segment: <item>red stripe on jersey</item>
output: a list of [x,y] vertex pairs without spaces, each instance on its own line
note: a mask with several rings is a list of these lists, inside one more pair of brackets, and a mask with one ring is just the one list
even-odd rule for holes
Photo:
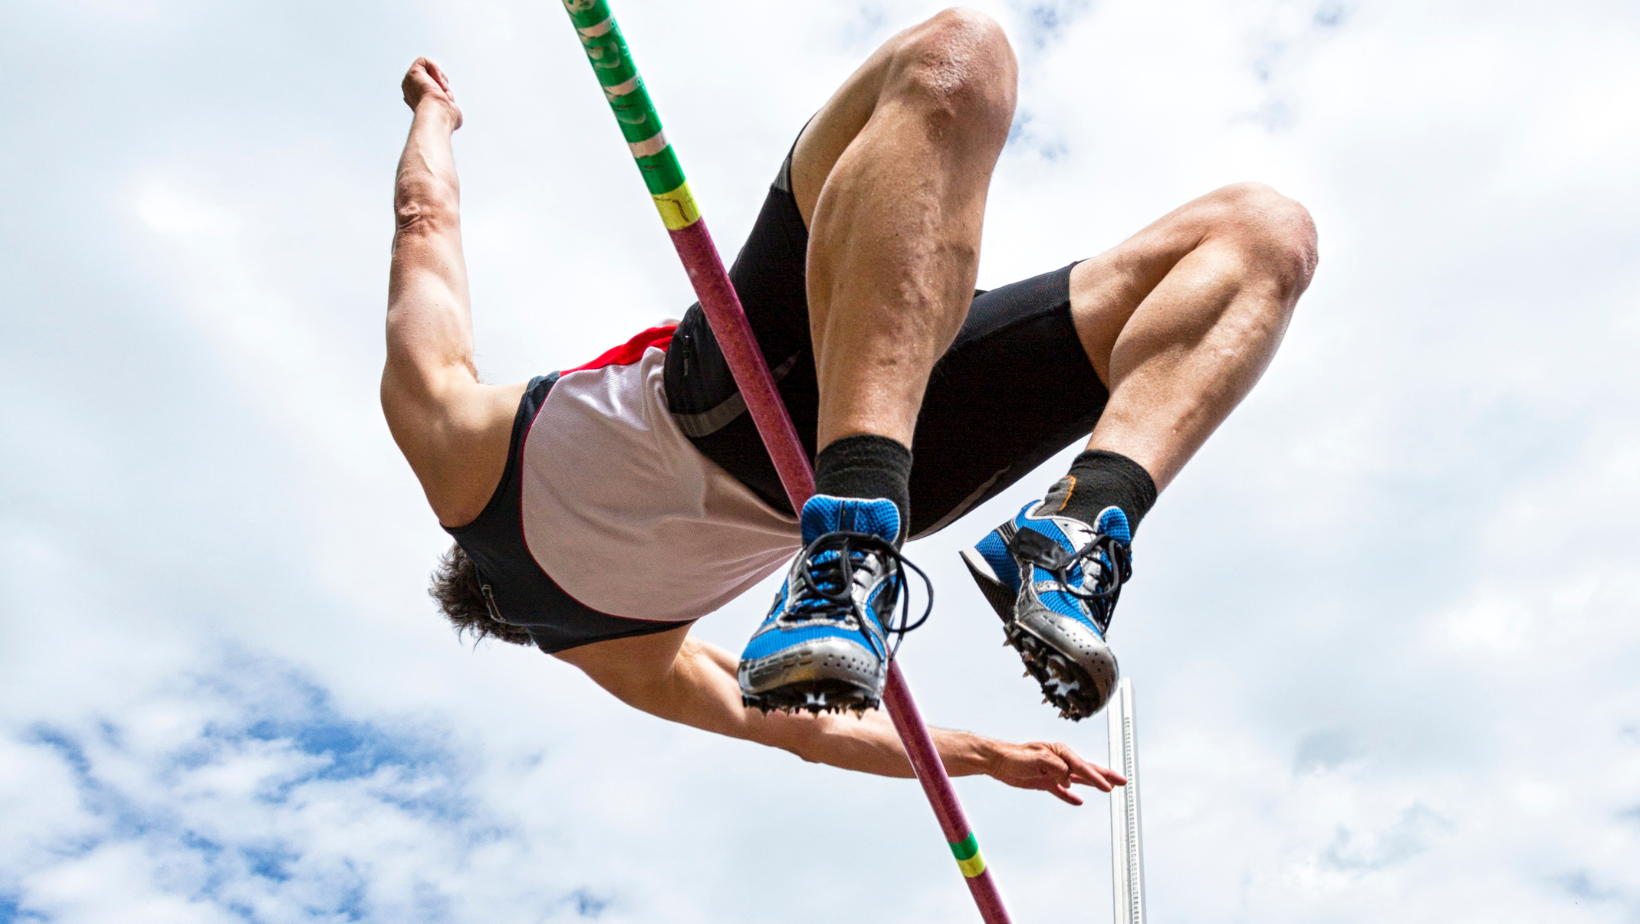
[[625,343],[610,349],[590,362],[570,369],[563,370],[561,374],[596,369],[612,365],[629,365],[637,362],[648,348],[655,347],[665,351],[668,347],[677,325],[667,325],[650,328],[637,334]]

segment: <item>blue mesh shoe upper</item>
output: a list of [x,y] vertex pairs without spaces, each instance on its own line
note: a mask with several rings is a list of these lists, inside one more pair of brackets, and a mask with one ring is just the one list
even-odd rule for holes
[[800,516],[800,527],[803,541],[806,546],[824,534],[839,531],[871,534],[891,543],[896,541],[901,526],[898,507],[890,500],[883,498],[868,500],[835,497],[827,495],[814,495],[805,504]]
[[1027,578],[1033,595],[1045,608],[1088,625],[1103,638],[1113,612],[1120,586],[1131,574],[1131,533],[1125,512],[1115,506],[1105,507],[1091,528],[1075,519],[1043,513],[1041,500],[1026,505],[1010,522],[987,535],[975,548],[1000,581],[1018,594]]
[[899,509],[888,499],[867,500],[815,495],[802,507],[800,526],[805,548],[793,564],[769,614],[742,654],[743,662],[769,658],[801,644],[824,638],[844,638],[861,646],[879,660],[887,656],[884,622],[897,601],[903,583],[898,570],[898,556],[892,544],[900,533]]

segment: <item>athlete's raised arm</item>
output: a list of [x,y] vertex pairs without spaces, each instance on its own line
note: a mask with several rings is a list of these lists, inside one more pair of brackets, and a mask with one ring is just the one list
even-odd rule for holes
[[[628,704],[663,719],[787,750],[808,761],[884,776],[909,777],[914,774],[888,716],[878,709],[859,715],[762,712],[744,707],[736,672],[739,660],[725,650],[687,636],[687,626],[670,632],[597,643],[558,653],[557,657],[579,667],[597,683]],[[1015,787],[1048,791],[1069,804],[1080,805],[1083,800],[1070,789],[1072,784],[1090,785],[1104,792],[1126,782],[1119,774],[1084,760],[1065,744],[1038,742],[1014,744],[966,732],[930,729],[947,772],[953,776],[986,774]]]
[[459,213],[459,187],[450,137],[463,122],[447,78],[434,62],[418,57],[402,80],[404,98],[415,114],[397,172],[394,195],[396,223],[391,262],[387,324],[387,357],[380,394],[390,430],[420,481],[437,516],[447,526],[461,526],[477,516],[492,493],[504,468],[512,420],[524,386],[488,386],[479,384],[473,360],[473,341],[466,270],[462,250]]

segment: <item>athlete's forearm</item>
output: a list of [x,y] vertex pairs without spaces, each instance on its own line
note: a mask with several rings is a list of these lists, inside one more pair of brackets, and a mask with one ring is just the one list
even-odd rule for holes
[[442,102],[428,95],[417,105],[408,139],[397,168],[395,187],[395,209],[401,230],[415,228],[459,215],[459,184],[451,141],[459,117]]
[[418,102],[409,135],[397,169],[394,196],[396,222],[390,267],[387,325],[388,358],[383,383],[384,407],[392,395],[401,403],[436,403],[438,394],[453,381],[471,381],[472,330],[459,218],[459,190],[450,138],[459,121],[459,112],[429,94]]
[[[886,711],[875,710],[858,715],[771,716],[772,740],[767,742],[791,751],[806,760],[852,770],[893,777],[910,777],[914,775],[900,739]],[[997,753],[992,740],[968,732],[931,728],[930,732],[947,772],[951,777],[987,773]]]
[[[669,698],[675,720],[790,751],[805,760],[882,776],[909,777],[914,773],[887,712],[876,709],[857,716],[850,714],[794,715],[776,712],[765,714],[743,707],[735,674],[738,661],[724,650],[692,640],[686,644],[673,675],[677,693]],[[996,741],[966,732],[931,728],[935,744],[949,775],[958,776],[989,772],[997,753]]]

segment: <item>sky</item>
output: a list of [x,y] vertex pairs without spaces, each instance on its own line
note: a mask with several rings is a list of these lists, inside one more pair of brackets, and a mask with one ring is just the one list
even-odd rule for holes
[[[977,922],[916,784],[859,776],[664,723],[625,708],[566,665],[523,647],[460,644],[424,595],[427,574],[446,542],[388,434],[377,405],[394,165],[409,121],[397,81],[417,54],[446,66],[467,119],[456,140],[481,374],[502,383],[581,363],[693,300],[560,8],[547,2],[0,0],[0,536],[0,923],[216,924],[220,922]],[[1111,639],[1137,689],[1149,912],[1154,922],[1640,922],[1640,260],[1640,8],[1632,4],[1295,0],[979,2],[1006,29],[1021,59],[1020,109],[992,187],[979,283],[988,288],[1099,252],[1186,200],[1231,182],[1259,179],[1307,205],[1320,231],[1321,266],[1270,372],[1146,518]],[[939,7],[918,2],[618,2],[616,10],[720,245],[732,254],[798,128],[871,48]],[[929,722],[1013,740],[1061,740],[1102,761],[1104,721],[1066,724],[1041,705],[955,555],[1054,480],[1070,453],[910,552],[939,587],[936,618],[904,644],[904,667]],[[1076,808],[979,777],[956,783],[1017,921],[1104,921],[1111,912],[1107,799]],[[773,587],[758,587],[696,629],[706,639],[738,651]]]

